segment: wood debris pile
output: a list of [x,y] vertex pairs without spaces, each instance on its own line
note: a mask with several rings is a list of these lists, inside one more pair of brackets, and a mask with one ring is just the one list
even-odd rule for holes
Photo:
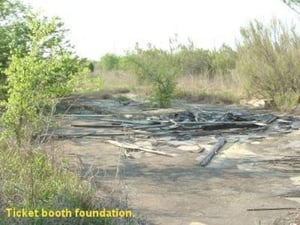
[[106,115],[70,114],[64,115],[72,120],[71,125],[74,128],[84,128],[89,129],[89,132],[85,132],[74,134],[62,133],[56,132],[56,135],[64,138],[73,137],[93,136],[104,137],[126,136],[131,135],[149,137],[173,137],[179,140],[187,140],[197,136],[216,135],[223,135],[246,134],[266,131],[268,128],[270,133],[286,133],[293,129],[299,129],[300,125],[299,121],[293,118],[280,118],[271,114],[260,114],[256,115],[252,113],[245,114],[229,112],[203,112],[193,113],[189,111],[184,112],[165,114],[158,116],[151,116],[140,119],[132,119],[129,115],[125,115],[129,118],[118,118],[114,115]]
[[300,129],[300,122],[297,118],[276,116],[269,111],[263,110],[256,110],[238,109],[228,110],[225,108],[212,108],[196,107],[192,109],[184,110],[183,109],[166,111],[160,110],[144,111],[139,108],[130,108],[130,106],[113,108],[111,102],[107,109],[97,109],[93,110],[94,105],[89,105],[90,112],[80,113],[73,113],[60,115],[60,119],[67,121],[66,125],[54,130],[51,135],[57,138],[74,138],[89,137],[105,139],[109,143],[125,149],[136,150],[148,153],[172,157],[174,154],[162,151],[150,149],[143,146],[137,146],[131,140],[143,140],[152,139],[169,141],[173,140],[182,142],[192,140],[199,137],[212,136],[216,138],[216,142],[206,155],[197,158],[198,163],[202,166],[206,166],[218,151],[224,146],[226,142],[232,142],[239,141],[241,137],[254,140],[264,138],[271,135],[279,135],[290,132],[294,129]]

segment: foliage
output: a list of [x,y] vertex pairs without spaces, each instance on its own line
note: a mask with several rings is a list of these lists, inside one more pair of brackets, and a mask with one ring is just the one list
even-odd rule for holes
[[[181,73],[184,75],[199,75],[212,78],[217,75],[222,75],[229,74],[235,67],[237,57],[237,53],[231,48],[227,45],[223,44],[221,48],[216,50],[207,50],[203,49],[195,48],[192,42],[188,45],[180,44],[172,50],[172,54],[170,54],[166,51],[168,57],[177,57],[177,66],[181,68]],[[144,51],[140,49],[139,51],[132,52],[124,56],[119,56],[113,55],[115,59],[112,64],[113,60],[109,57],[102,58],[100,64],[103,65],[106,60],[109,62],[105,63],[110,66],[105,67],[110,69],[108,70],[117,69],[124,71],[128,71],[136,73],[141,81],[145,80],[145,74],[142,68],[136,64],[134,59],[140,54]],[[150,48],[143,53],[149,50],[156,50],[149,44]],[[160,57],[157,57],[157,64],[159,64]],[[113,54],[108,54],[105,56],[110,56]],[[161,53],[165,51],[160,49]],[[155,60],[155,57],[152,58]]]
[[237,58],[237,53],[230,47],[224,44],[223,44],[221,48],[212,52],[212,64],[214,69],[213,69],[216,74],[220,74],[222,75],[229,74],[235,67],[236,62]]
[[66,166],[66,162],[61,161],[58,166],[58,160],[53,161],[54,155],[47,155],[44,149],[36,148],[36,149],[26,149],[27,154],[22,154],[19,150],[13,149],[5,150],[0,148],[0,177],[1,181],[0,194],[0,224],[6,225],[11,224],[35,224],[39,225],[54,224],[99,224],[113,224],[109,218],[63,218],[40,218],[25,218],[12,217],[8,218],[6,212],[6,208],[13,207],[17,209],[39,210],[42,208],[50,210],[61,210],[67,208],[71,210],[76,208],[87,209],[94,209],[99,207],[99,203],[94,196],[94,191],[88,182],[82,182],[77,174],[69,171]]
[[27,27],[22,26],[24,20],[25,12],[28,9],[18,1],[12,0],[1,0],[0,3],[0,100],[7,98],[7,91],[6,87],[7,81],[4,71],[8,66],[9,64],[11,53],[11,45],[20,50],[20,52],[24,50],[26,46],[25,44],[27,39],[27,35],[23,35],[27,32]]
[[80,70],[81,64],[79,60],[74,56],[64,41],[64,32],[61,21],[57,18],[50,20],[46,18],[40,18],[33,14],[24,21],[27,31],[27,39],[24,43],[26,50],[20,49],[16,46],[11,46],[11,52],[10,61],[8,67],[4,72],[8,79],[7,86],[8,99],[5,103],[6,111],[3,115],[2,119],[6,129],[6,134],[16,138],[20,145],[22,138],[34,136],[41,131],[43,123],[47,122],[46,115],[52,112],[54,104],[53,98],[67,94],[71,91],[69,84],[71,77]]
[[177,77],[180,73],[180,67],[176,55],[172,52],[167,52],[163,50],[153,47],[147,50],[142,50],[137,45],[135,54],[132,55],[131,59],[135,67],[135,72],[141,79],[145,79],[151,84],[154,100],[158,102],[161,107],[167,107],[171,104],[171,100],[173,96],[176,86],[176,81]]
[[118,68],[120,58],[117,55],[113,54],[107,54],[105,55],[101,58],[101,59],[99,63],[101,69],[107,71],[117,70]]
[[129,54],[121,57],[120,58],[118,66],[118,69],[124,71],[133,71],[137,70],[136,65],[134,64],[132,59],[133,55]]
[[170,50],[168,51],[156,48],[149,44],[146,50],[141,49],[137,43],[135,51],[131,52],[124,56],[119,56],[112,54],[108,54],[101,58],[100,64],[102,65],[101,69],[106,68],[109,70],[116,70],[116,69],[129,72],[136,74],[141,84],[146,81],[152,86],[152,96],[160,105],[165,107],[169,105],[174,93],[176,86],[176,81],[179,75],[193,75],[200,76],[204,79],[208,78],[212,80],[217,75],[222,75],[229,74],[235,67],[237,56],[236,51],[224,44],[219,50],[208,50],[195,48],[193,43],[190,40],[189,45],[178,44],[175,37],[175,40],[170,40]]
[[283,24],[277,20],[273,20],[270,26],[268,27],[257,21],[251,22],[249,26],[241,29],[243,40],[238,46],[238,54],[239,58],[237,64],[238,73],[243,76],[246,82],[246,86],[249,93],[257,97],[262,97],[271,100],[274,106],[280,109],[285,109],[295,104],[299,101],[300,91],[300,65],[299,61],[300,53],[300,36],[296,34],[295,30]]
[[[52,84],[57,83],[62,87],[65,79],[78,70],[78,68],[73,66],[78,60],[67,55],[72,55],[72,46],[64,38],[66,29],[65,31],[63,24],[58,18],[54,18],[52,21],[48,21],[48,18],[36,16],[30,8],[25,6],[16,0],[1,0],[0,10],[1,14],[0,33],[0,82],[1,80],[0,89],[0,100],[7,100],[9,96],[7,92],[8,90],[7,75],[5,71],[10,65],[13,55],[19,58],[24,57],[33,51],[33,38],[38,30],[48,23],[49,32],[43,37],[38,37],[41,38],[36,55],[41,59],[45,59],[50,58],[54,59],[55,55],[61,55],[60,59],[55,59],[61,61],[61,65],[54,69],[53,73],[60,74],[60,80],[55,81],[58,76],[49,76],[48,84],[50,81]],[[60,95],[64,94],[62,88],[56,87],[58,93],[61,92]]]
[[[0,158],[1,165],[0,168],[0,173],[3,183],[0,191],[1,202],[9,205],[16,195],[23,197],[17,201],[19,202],[13,202],[15,206],[26,207],[30,206],[33,207],[42,206],[44,202],[48,202],[49,207],[54,204],[58,195],[62,195],[71,190],[76,190],[67,186],[70,185],[78,186],[78,192],[80,193],[81,189],[78,177],[63,169],[60,172],[57,167],[51,163],[46,154],[40,149],[36,149],[26,150],[31,154],[25,155],[19,153],[21,152],[11,149],[10,151],[1,149]],[[75,193],[69,193],[72,195],[76,196]],[[19,193],[22,190],[24,194]],[[3,196],[5,192],[7,196]]]
[[223,44],[221,48],[217,50],[208,50],[195,48],[192,43],[188,46],[182,45],[180,51],[177,53],[180,59],[180,63],[182,67],[183,73],[187,75],[207,75],[211,78],[218,74],[222,74],[222,75],[230,73],[231,70],[235,68],[235,64],[237,56],[236,52],[231,48],[227,45]]
[[196,49],[193,47],[186,47],[184,45],[179,53],[177,53],[180,60],[180,64],[182,68],[183,73],[186,74],[192,75],[199,74],[210,74],[210,76],[213,72],[212,58],[211,54],[209,50],[200,49]]
[[[32,138],[39,134],[43,128],[51,122],[51,114],[55,106],[56,98],[70,93],[72,81],[75,75],[86,65],[86,61],[80,60],[73,55],[72,48],[65,39],[65,30],[61,21],[57,18],[50,19],[34,14],[31,10],[15,0],[0,0],[0,83],[1,90],[0,95],[1,102],[5,107],[5,112],[1,118],[3,123],[6,136],[6,146],[2,146],[2,139],[0,143],[0,224],[86,224],[113,224],[112,219],[104,218],[7,218],[6,207],[14,207],[20,209],[38,209],[42,208],[56,210],[68,208],[95,209],[103,206],[96,199],[89,182],[82,182],[78,173],[73,173],[67,169],[67,164],[59,161],[52,154],[48,155],[47,151],[40,146],[32,145]],[[14,145],[16,139],[18,145]]]
[[95,67],[94,69],[94,63],[93,62],[89,62],[88,64],[88,68],[90,72],[94,72]]

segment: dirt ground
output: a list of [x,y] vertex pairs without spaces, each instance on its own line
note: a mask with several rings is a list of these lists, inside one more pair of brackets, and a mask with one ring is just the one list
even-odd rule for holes
[[[142,215],[155,224],[190,225],[263,225],[280,224],[288,225],[297,224],[292,219],[284,220],[287,216],[296,214],[297,210],[287,210],[281,208],[300,208],[300,167],[299,163],[300,151],[300,129],[293,129],[286,134],[282,133],[256,136],[256,138],[247,139],[247,134],[236,135],[238,141],[231,139],[214,158],[207,167],[200,167],[195,159],[205,153],[199,150],[208,149],[217,141],[214,135],[204,137],[200,136],[189,140],[164,140],[163,138],[135,139],[135,142],[142,146],[175,154],[176,156],[170,157],[140,152],[130,152],[130,157],[125,157],[124,150],[105,142],[109,137],[104,138],[84,136],[85,137],[57,141],[64,156],[80,163],[84,173],[92,172],[95,182],[100,186],[109,187],[117,181],[122,188],[130,206],[136,214]],[[62,121],[61,132],[69,132],[74,119]],[[270,208],[274,210],[249,211],[249,209],[261,209]],[[278,159],[289,158],[288,162]],[[115,107],[123,108],[128,113],[121,104]]]

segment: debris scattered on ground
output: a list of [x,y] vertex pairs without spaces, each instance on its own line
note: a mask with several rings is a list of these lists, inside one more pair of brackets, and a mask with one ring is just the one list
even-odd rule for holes
[[[224,146],[226,142],[230,143],[247,141],[256,144],[260,144],[259,141],[269,136],[274,136],[288,133],[295,129],[300,129],[300,120],[292,117],[274,115],[271,111],[265,110],[254,110],[236,107],[227,108],[223,106],[214,106],[198,105],[188,106],[169,109],[150,109],[146,107],[141,103],[132,101],[125,105],[121,105],[117,101],[109,100],[91,100],[83,98],[76,100],[76,104],[62,105],[58,107],[61,113],[57,115],[60,120],[65,121],[65,125],[58,129],[54,129],[50,135],[59,138],[79,138],[86,137],[103,139],[112,144],[128,150],[133,150],[147,152],[153,154],[168,156],[174,156],[175,154],[163,151],[159,149],[151,149],[135,142],[153,139],[161,145],[167,145],[172,146],[175,142],[184,143],[190,140],[194,142],[188,145],[178,144],[175,147],[179,150],[193,152],[204,152],[203,155],[197,158],[199,165],[204,166],[208,165],[216,153]],[[203,145],[210,144],[216,144],[208,151],[204,151]],[[208,137],[209,143],[199,140],[204,137]],[[293,160],[294,164],[299,164],[298,161]],[[275,163],[278,161],[274,160],[269,163]],[[286,159],[281,159],[281,164]],[[126,153],[129,159],[130,154]]]

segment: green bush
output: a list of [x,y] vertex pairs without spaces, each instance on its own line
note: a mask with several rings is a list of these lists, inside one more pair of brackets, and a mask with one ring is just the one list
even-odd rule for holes
[[222,75],[229,74],[235,67],[236,66],[237,54],[232,48],[224,44],[223,44],[221,48],[217,50],[212,52],[212,64],[214,69],[213,70],[216,74],[220,74]]
[[141,80],[144,79],[148,81],[152,87],[152,98],[159,103],[160,107],[166,107],[170,106],[174,93],[176,86],[176,81],[177,77],[180,73],[180,67],[179,63],[178,58],[174,53],[155,48],[153,48],[146,50],[136,49],[136,53],[132,55],[132,61],[135,66],[135,72]]
[[120,57],[114,54],[107,54],[105,55],[101,58],[101,59],[99,63],[101,69],[107,71],[117,70],[119,67],[119,63]]
[[124,71],[135,71],[135,65],[132,60],[132,55],[129,54],[121,57],[120,58],[118,66],[118,69]]
[[255,97],[266,98],[277,108],[283,110],[288,108],[298,103],[300,94],[300,36],[296,33],[294,28],[291,28],[274,19],[268,27],[257,21],[251,22],[249,26],[241,29],[242,38],[243,38],[242,42],[238,44],[238,55],[237,70],[241,76],[245,79],[246,88],[251,95]]
[[211,75],[214,73],[212,61],[212,56],[210,50],[198,49],[191,47],[182,46],[180,51],[177,54],[180,60],[180,64],[182,68],[182,72],[186,75],[198,75],[202,74]]
[[6,130],[5,134],[10,137],[15,138],[20,146],[22,139],[30,138],[39,133],[44,126],[48,123],[47,115],[51,114],[55,104],[54,100],[56,97],[70,93],[72,89],[69,82],[74,74],[80,70],[81,64],[79,60],[73,56],[68,48],[64,48],[63,35],[60,31],[62,24],[58,18],[54,18],[51,20],[44,18],[39,18],[36,14],[26,18],[26,26],[30,31],[31,34],[26,42],[27,49],[26,52],[20,52],[18,48],[12,48],[11,51],[10,61],[8,67],[4,72],[7,78],[7,92],[8,98],[4,103],[6,110],[2,117],[2,120]]
[[0,100],[7,99],[7,88],[6,86],[7,82],[7,78],[4,72],[9,65],[11,54],[11,47],[13,46],[20,52],[26,52],[26,42],[28,38],[27,34],[28,30],[26,26],[23,26],[25,12],[26,12],[27,8],[18,1],[12,0],[2,0],[0,3],[0,64]]

